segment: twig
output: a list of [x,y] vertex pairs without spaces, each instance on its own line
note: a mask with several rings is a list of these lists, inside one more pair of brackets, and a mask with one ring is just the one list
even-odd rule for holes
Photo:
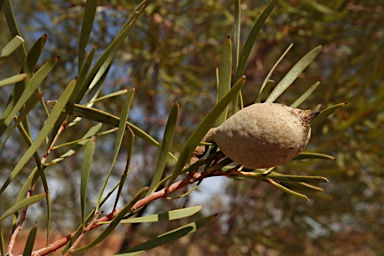
[[[143,198],[135,203],[130,210],[131,213],[146,205],[154,201],[165,197],[169,194],[183,188],[188,185],[196,182],[208,177],[219,176],[226,176],[230,175],[239,174],[235,171],[212,171],[214,172],[196,173],[191,176],[187,175],[183,180],[176,182],[167,187],[153,193]],[[75,234],[74,232],[62,238],[57,240],[44,248],[37,250],[32,253],[33,256],[37,256],[46,255],[52,252],[57,250],[68,243]],[[117,210],[108,215],[102,217],[96,221],[92,221],[87,227],[86,232],[88,232],[100,226],[104,223],[112,220],[120,213],[122,209],[117,209]],[[82,235],[85,234],[84,230]]]
[[[12,235],[9,243],[7,255],[13,255],[12,251],[14,246],[16,242],[17,237],[19,233],[22,229],[22,224],[24,223],[28,209],[29,206],[25,206],[22,211],[21,213],[15,229]],[[60,127],[52,143],[52,144],[41,160],[41,164],[44,164],[50,152],[53,147],[59,136],[64,130],[66,125],[66,121],[64,121]],[[27,198],[31,197],[34,190],[35,184],[30,184],[26,197]]]
[[77,246],[83,239],[86,233],[90,231],[92,227],[97,221],[97,220],[100,215],[100,213],[98,212],[96,212],[92,221],[87,225],[79,236],[67,252],[64,256],[68,256],[70,255],[72,250],[74,250]]

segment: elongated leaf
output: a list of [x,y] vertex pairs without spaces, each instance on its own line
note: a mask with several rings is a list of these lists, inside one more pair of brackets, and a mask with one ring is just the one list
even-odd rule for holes
[[117,158],[122,142],[124,134],[126,129],[126,125],[130,106],[133,99],[134,91],[134,89],[131,89],[125,101],[124,102],[122,112],[120,118],[117,134],[115,142],[115,146],[112,161],[109,169],[103,184],[102,188],[101,188],[97,202],[96,211],[98,211],[98,206],[101,202],[104,191],[107,184]]
[[31,229],[28,236],[25,247],[23,252],[23,256],[27,256],[32,254],[33,249],[35,242],[37,231],[37,227],[35,224]]
[[76,84],[76,80],[73,80],[67,87],[62,94],[58,101],[56,105],[53,109],[50,116],[49,116],[40,132],[33,143],[28,149],[27,151],[19,161],[12,171],[0,190],[0,195],[21,170],[33,155],[44,141],[49,133],[53,127],[56,120],[58,118],[66,104]]
[[87,193],[89,178],[95,147],[95,137],[91,137],[88,141],[86,145],[84,153],[83,160],[81,175],[80,193],[81,199],[81,206],[82,222],[83,228],[85,227],[86,211]]
[[255,43],[258,34],[266,20],[278,2],[280,0],[271,0],[266,8],[259,17],[253,26],[249,35],[245,43],[244,47],[242,51],[239,59],[239,63],[236,72],[235,81],[239,79],[244,74],[247,62],[252,49]]
[[[0,146],[0,149],[6,144],[7,140],[11,137],[14,132],[16,128],[19,128],[20,122],[24,120],[28,114],[38,102],[41,98],[42,96],[39,94],[34,94],[28,102],[29,104],[21,110],[19,117],[14,117],[15,124],[10,128],[7,135]],[[26,139],[26,137],[30,138],[28,134],[26,134],[27,136],[23,138]]]
[[56,57],[41,67],[36,73],[30,80],[22,94],[17,102],[5,118],[5,120],[1,123],[0,128],[0,137],[2,136],[6,129],[7,129],[13,118],[20,110],[23,106],[36,90],[41,83],[49,73],[57,62],[58,58]]
[[142,14],[147,5],[146,1],[142,1],[135,9],[127,20],[122,29],[96,63],[90,72],[86,79],[84,83],[79,86],[74,93],[71,99],[75,103],[79,103],[85,94],[88,89],[93,83],[94,86],[97,82],[103,75],[108,68],[112,61],[118,49],[123,41],[127,36],[137,20]]
[[[99,122],[117,127],[119,124],[120,118],[103,111],[93,108],[86,107],[78,104],[68,103],[63,111],[67,114]],[[158,142],[148,134],[136,126],[129,122],[125,124],[127,124],[137,136],[145,140],[151,144],[157,147],[161,146],[159,142]],[[56,105],[56,101],[46,101],[46,103],[49,107],[53,107]],[[174,159],[178,159],[171,154],[170,154]]]
[[[47,40],[47,35],[44,35],[38,39],[32,47],[28,53],[25,60],[20,72],[26,74],[27,76],[25,79],[19,82],[14,86],[11,97],[9,97],[5,110],[2,114],[0,119],[5,119],[10,113],[15,104],[17,103],[25,89],[25,87],[29,86],[30,79],[32,76],[35,70],[37,62],[44,48],[45,44]],[[29,126],[27,122],[24,122],[29,135]],[[38,91],[38,86],[37,89]]]
[[238,69],[239,58],[240,52],[240,42],[241,22],[241,0],[237,0],[235,1],[234,16],[234,34],[233,38],[234,46],[234,54],[233,52],[234,58],[233,69],[236,70]]
[[[91,137],[96,135],[97,132],[101,129],[102,125],[103,124],[99,123],[98,124],[90,128],[86,134],[79,140],[78,141],[75,146],[74,146],[69,150],[57,158],[46,164],[43,165],[45,166],[49,166],[54,164],[60,162],[66,158],[73,155],[74,154],[88,142],[88,140],[87,139]],[[55,147],[57,148],[62,145],[59,145]]]
[[[190,207],[174,210],[172,210],[168,212],[150,215],[148,216],[134,218],[130,218],[122,220],[120,223],[145,223],[152,222],[167,221],[185,218],[193,215],[200,211],[202,208],[202,206],[192,206],[194,207]],[[100,222],[104,224],[108,224],[111,222]]]
[[160,181],[163,175],[167,160],[172,144],[176,126],[178,118],[179,104],[175,102],[170,112],[164,133],[162,146],[161,147],[159,157],[157,163],[154,176],[152,179],[150,187],[147,194],[149,194],[153,192],[156,186]]
[[293,159],[294,160],[312,159],[321,159],[334,160],[336,159],[332,156],[326,154],[310,152],[301,152],[298,156]]
[[23,73],[21,74],[16,75],[0,80],[0,87],[2,87],[8,85],[9,85],[23,81],[27,76],[28,75]]
[[[80,224],[74,233],[70,240],[64,248],[62,254],[65,254],[71,247],[83,230],[82,224]],[[106,202],[119,186],[120,184],[120,182],[118,182],[108,193],[103,199],[101,203],[102,206],[105,202]],[[86,219],[86,223],[87,223],[91,222],[94,217],[95,211],[95,207],[89,214]]]
[[[12,5],[10,0],[5,0],[3,4],[4,12],[7,22],[8,27],[11,34],[14,37],[18,35],[21,36],[21,34],[18,27],[14,13]],[[22,44],[22,50],[21,52],[24,58],[27,54],[27,52],[25,48],[24,44]]]
[[0,221],[0,251],[1,255],[6,255],[5,252],[5,248],[4,237],[2,229],[2,224]]
[[274,71],[283,58],[284,58],[291,48],[292,48],[293,44],[290,44],[288,47],[280,57],[269,72],[263,83],[261,87],[257,98],[255,102],[256,103],[257,103],[261,102],[264,98],[267,92],[269,92],[269,89],[272,84],[271,82],[270,84],[270,79]]
[[310,199],[305,195],[292,190],[278,183],[271,179],[267,180],[273,185],[278,188],[291,195],[298,197],[298,198],[306,200],[306,201],[310,201]]
[[[219,78],[217,92],[217,102],[221,100],[228,92],[229,91],[231,86],[232,60],[232,43],[229,37],[228,36],[224,43],[219,70]],[[228,112],[228,106],[227,106],[217,119],[216,123],[216,127],[222,124],[227,118]]]
[[90,243],[83,247],[74,250],[71,252],[77,252],[85,250],[93,247],[105,239],[115,228],[120,222],[123,217],[128,213],[133,205],[143,196],[144,196],[148,188],[144,188],[136,194],[136,195],[129,203],[125,205],[115,218],[114,218],[106,229],[94,240]]
[[118,201],[121,195],[126,179],[128,175],[133,169],[134,168],[130,168],[130,163],[132,156],[133,148],[134,144],[135,136],[131,129],[128,129],[126,135],[127,154],[127,158],[126,165],[124,172],[121,177],[120,181],[120,185],[118,189],[113,209],[116,209],[117,207]]
[[47,39],[47,34],[44,34],[37,40],[29,51],[24,64],[21,71],[28,74],[30,78],[33,74],[36,67],[38,61],[44,49]]
[[24,39],[21,37],[17,35],[8,43],[8,44],[1,49],[0,54],[0,61],[4,59],[10,55],[15,51],[21,46],[24,44]]
[[22,200],[18,202],[6,211],[0,218],[0,222],[1,222],[6,218],[11,215],[27,206],[31,205],[45,198],[46,197],[46,193],[40,193],[42,194],[35,195]]
[[210,223],[215,219],[217,215],[215,214],[194,222],[188,224],[161,235],[153,239],[147,241],[139,245],[127,250],[115,255],[132,256],[154,248],[159,246],[176,240],[182,237],[194,232]]
[[95,44],[92,49],[89,53],[85,61],[82,66],[82,67],[78,73],[78,83],[81,84],[85,81],[87,73],[88,73],[92,63],[95,53],[97,46],[96,44]]
[[87,0],[85,4],[84,13],[83,17],[79,43],[79,55],[78,70],[82,69],[83,64],[83,60],[85,55],[85,49],[88,43],[89,37],[92,30],[94,18],[95,18],[96,10],[98,2],[97,0]]
[[340,103],[335,105],[334,105],[323,110],[318,114],[312,122],[311,125],[312,127],[316,127],[318,124],[326,119],[332,114],[339,108],[345,107],[348,104],[346,103]]
[[233,99],[238,96],[238,94],[245,83],[245,77],[241,77],[231,89],[211,110],[205,117],[196,129],[189,138],[183,148],[181,152],[172,175],[168,184],[172,183],[180,173],[186,163],[191,156],[196,147],[197,147],[219,116]]
[[266,101],[267,102],[273,102],[292,84],[297,78],[308,66],[320,52],[322,47],[318,46],[308,53],[297,62],[278,84],[269,96]]
[[320,84],[320,82],[317,82],[314,84],[305,92],[293,103],[289,107],[296,108],[308,98],[317,88]]

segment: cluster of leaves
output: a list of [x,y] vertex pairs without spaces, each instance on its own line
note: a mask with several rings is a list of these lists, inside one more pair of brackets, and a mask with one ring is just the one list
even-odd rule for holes
[[[45,199],[46,209],[47,239],[51,231],[52,207],[49,182],[46,177],[47,170],[63,164],[67,159],[84,147],[78,194],[80,201],[81,222],[75,232],[33,253],[43,255],[64,246],[63,253],[79,252],[91,248],[105,239],[116,227],[119,223],[141,223],[186,218],[201,210],[200,206],[174,210],[164,213],[135,218],[134,214],[144,206],[175,191],[212,176],[225,176],[235,179],[256,179],[267,182],[284,191],[301,198],[308,199],[305,195],[294,190],[322,191],[315,184],[326,181],[324,177],[281,174],[272,170],[243,170],[240,166],[231,166],[231,160],[227,158],[222,159],[217,148],[212,146],[209,154],[191,166],[187,165],[189,158],[207,132],[214,124],[219,125],[229,116],[245,105],[241,92],[245,82],[244,74],[252,48],[263,25],[278,1],[272,0],[255,22],[240,53],[240,0],[236,4],[233,42],[229,37],[224,43],[217,73],[217,102],[186,141],[177,157],[173,155],[172,144],[178,119],[179,105],[174,103],[169,115],[161,143],[137,126],[127,121],[134,95],[134,89],[118,91],[101,96],[100,93],[117,51],[146,9],[150,5],[150,1],[144,1],[137,6],[113,40],[99,58],[95,61],[96,45],[89,53],[85,52],[89,39],[97,9],[97,1],[88,1],[84,8],[84,15],[78,47],[78,76],[68,83],[58,99],[54,101],[46,101],[40,87],[44,80],[52,71],[60,57],[53,58],[35,71],[37,63],[45,47],[47,36],[41,36],[27,52],[13,13],[13,9],[10,1],[1,2],[11,34],[14,38],[2,48],[0,60],[5,60],[14,53],[21,54],[23,61],[20,73],[1,80],[0,86],[14,85],[0,119],[1,147],[5,147],[18,132],[28,147],[1,185],[0,194],[5,195],[17,179],[28,164],[33,158],[34,166],[20,186],[15,200],[0,216],[1,226],[8,217],[13,217],[11,224],[13,228],[8,253],[12,253],[15,242],[27,215],[29,207]],[[118,205],[128,176],[133,169],[131,164],[136,136],[160,149],[156,167],[149,186],[140,190],[119,209]],[[265,79],[254,102],[266,101],[273,102],[285,92],[321,51],[321,47],[317,47],[301,58],[276,85],[270,82],[270,77],[275,69],[288,52],[290,46],[277,61]],[[89,207],[88,192],[89,181],[96,145],[96,139],[113,133],[116,134],[112,159],[107,173],[104,177],[95,205]],[[193,232],[211,222],[216,216],[211,215],[166,233],[123,252],[120,254],[133,255],[171,241]],[[125,97],[120,117],[93,107],[98,102],[121,95]],[[64,131],[72,129],[78,132],[78,124],[92,120],[98,123],[86,131],[81,139],[71,140],[58,145],[57,142]],[[126,165],[121,177],[110,190],[106,191],[125,137]],[[39,103],[47,117],[36,136],[32,135],[31,123],[28,117]],[[79,244],[89,231],[103,225],[108,225],[98,236],[89,243],[79,248]],[[313,123],[314,127],[345,104],[341,103],[322,110]],[[290,105],[296,108],[307,99],[320,84],[315,83]],[[31,229],[24,251],[26,255],[32,253],[37,227]],[[327,155],[307,152],[302,154],[296,159],[334,159]],[[184,178],[185,173],[201,168],[203,169],[197,176]],[[49,160],[54,150],[69,147],[67,151]],[[101,207],[112,200],[112,206],[104,216]],[[4,241],[2,227],[1,232],[1,254],[5,255]],[[165,176],[166,163],[173,167],[171,174]],[[104,125],[114,127],[100,131]],[[175,165],[169,164],[169,159],[174,159]],[[42,189],[42,193],[34,192]],[[111,195],[116,195],[114,201]]]

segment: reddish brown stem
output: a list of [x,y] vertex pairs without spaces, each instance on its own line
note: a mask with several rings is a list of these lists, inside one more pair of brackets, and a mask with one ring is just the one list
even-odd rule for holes
[[[154,201],[165,197],[169,194],[196,182],[208,177],[217,176],[221,176],[234,175],[236,171],[216,171],[208,173],[194,173],[193,176],[188,176],[184,179],[180,181],[174,183],[167,187],[153,193],[147,196],[136,202],[130,210],[132,212]],[[70,240],[75,234],[74,232],[54,242],[46,247],[39,250],[33,252],[32,255],[35,256],[46,255],[52,252],[57,250],[67,244]],[[90,231],[102,225],[103,222],[107,222],[113,220],[118,214],[123,209],[118,209],[110,214],[102,217],[95,221],[89,224],[86,229],[86,232]]]

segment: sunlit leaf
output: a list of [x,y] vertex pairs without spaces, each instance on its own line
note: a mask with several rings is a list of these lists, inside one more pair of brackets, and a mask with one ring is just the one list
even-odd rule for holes
[[6,211],[0,218],[0,222],[1,222],[6,218],[11,215],[27,206],[31,205],[45,198],[48,195],[45,193],[40,193],[42,194],[35,195],[24,199],[18,202],[8,209]]
[[25,247],[23,252],[23,256],[27,256],[32,254],[33,249],[35,242],[37,231],[37,227],[35,224],[31,229],[29,233],[27,238]]
[[80,193],[81,205],[82,224],[84,228],[86,224],[86,222],[85,224],[86,214],[86,209],[87,195],[88,185],[91,168],[94,153],[95,147],[95,137],[91,137],[88,141],[85,148],[83,157],[83,161],[81,173]]
[[[116,137],[114,150],[111,164],[109,169],[105,177],[105,179],[102,188],[101,188],[97,202],[96,211],[98,211],[98,205],[99,205],[103,195],[104,191],[109,179],[116,161],[123,139],[124,134],[126,129],[126,125],[128,117],[128,115],[131,103],[133,99],[134,93],[134,89],[131,89],[128,94],[125,101],[124,100],[123,108],[121,114]],[[121,186],[123,185],[122,183]]]
[[[175,210],[171,210],[171,211],[147,216],[132,218],[125,219],[120,222],[121,223],[145,223],[152,222],[167,221],[185,218],[193,215],[200,211],[202,208],[202,206],[192,206],[194,207],[189,207]],[[107,224],[111,222],[109,222],[102,222],[100,223]]]
[[332,114],[339,108],[345,107],[348,104],[346,103],[341,103],[334,105],[327,108],[321,111],[315,118],[312,122],[311,125],[313,127],[315,127],[320,123],[326,119]]
[[298,77],[308,66],[320,52],[322,48],[323,47],[319,46],[314,49],[308,53],[297,62],[282,79],[276,86],[275,88],[266,100],[266,102],[273,102],[292,84]]
[[[232,43],[229,37],[224,41],[224,46],[222,52],[220,65],[219,70],[217,94],[217,102],[221,100],[228,92],[229,91],[231,86],[232,64]],[[217,119],[216,123],[216,127],[222,124],[227,118],[228,112],[228,105]]]
[[0,61],[4,59],[10,55],[15,51],[21,46],[24,44],[24,39],[21,37],[17,35],[1,49],[0,54]]
[[108,227],[104,230],[102,232],[98,237],[91,242],[85,246],[74,250],[71,252],[77,252],[85,250],[93,247],[103,241],[115,228],[120,222],[123,217],[128,213],[133,205],[143,196],[144,196],[148,189],[149,188],[144,188],[136,194],[136,195],[129,203],[125,205],[117,215],[111,222]]
[[215,219],[217,215],[212,215],[207,217],[200,220],[196,221],[175,229],[171,231],[158,236],[158,237],[154,238],[132,248],[117,254],[116,255],[132,256],[154,248],[159,246],[176,240],[180,238],[196,231],[210,223]]
[[167,158],[169,154],[172,144],[176,126],[178,118],[179,105],[176,101],[173,105],[169,115],[168,119],[164,133],[162,145],[160,151],[159,156],[154,175],[152,179],[150,187],[147,194],[148,194],[152,193],[156,186],[160,181],[163,175],[164,170],[167,162]]
[[280,0],[271,0],[268,5],[259,17],[253,26],[250,32],[243,48],[239,59],[239,63],[237,68],[235,77],[235,81],[239,79],[245,72],[246,65],[248,61],[249,56],[254,45],[256,40],[257,36],[259,33],[266,20],[278,2]]
[[32,144],[28,149],[25,154],[21,157],[19,161],[12,171],[7,179],[4,183],[0,190],[0,194],[2,194],[6,188],[22,169],[44,141],[53,127],[56,120],[58,118],[66,104],[75,86],[76,82],[74,79],[66,88],[57,102],[56,106],[53,109],[50,116],[47,119],[43,127]]

